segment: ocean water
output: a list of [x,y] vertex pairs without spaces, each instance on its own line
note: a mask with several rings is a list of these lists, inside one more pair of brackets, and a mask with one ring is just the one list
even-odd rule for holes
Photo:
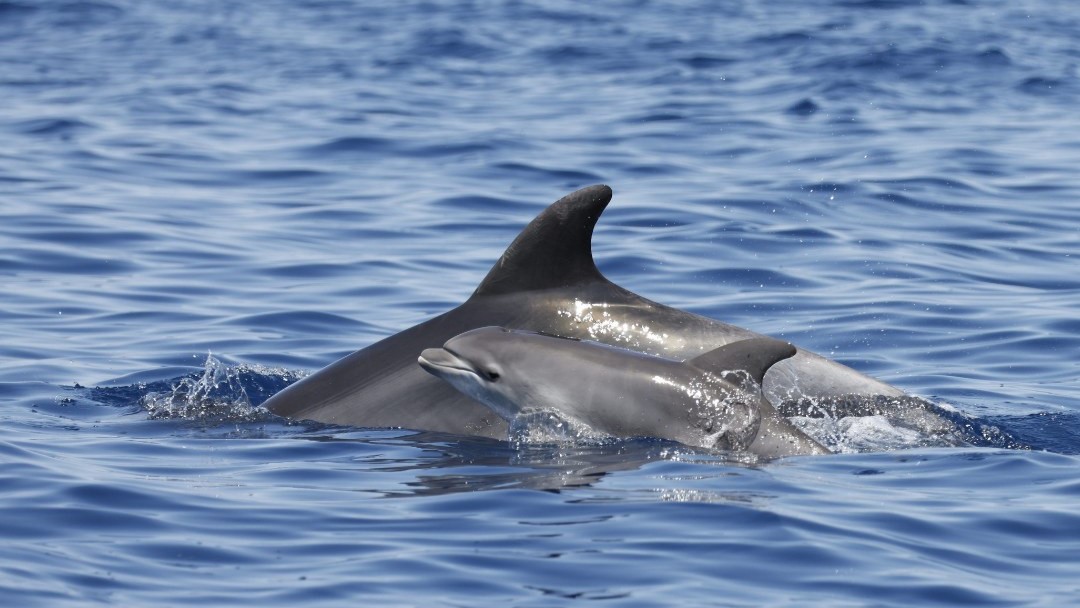
[[[0,0],[0,603],[6,606],[358,605],[553,606],[593,600],[601,605],[1058,606],[1080,602],[1080,14],[1067,0],[689,2],[496,0],[468,2]],[[792,341],[977,420],[1006,439],[943,449],[872,417],[837,421],[845,453],[749,466],[674,443],[642,439],[587,445],[527,445],[398,429],[357,429],[279,419],[258,405],[303,374],[463,302],[525,222],[564,193],[592,183],[609,183],[616,196],[595,230],[595,258],[608,278],[651,299]]]

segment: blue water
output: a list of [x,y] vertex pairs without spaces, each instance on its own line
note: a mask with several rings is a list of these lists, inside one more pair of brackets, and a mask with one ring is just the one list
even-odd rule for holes
[[[554,606],[595,599],[606,605],[1064,605],[1080,598],[1080,19],[1071,0],[694,2],[497,0],[466,2],[0,0],[0,603],[6,606],[355,605]],[[258,405],[296,377],[463,302],[516,233],[544,206],[581,185],[612,184],[616,197],[596,228],[595,257],[608,278],[651,299],[787,339],[999,429],[1008,442],[932,449],[871,417],[849,422],[846,453],[748,467],[671,443],[643,440],[597,445],[528,445],[410,431],[330,427],[275,418]]]

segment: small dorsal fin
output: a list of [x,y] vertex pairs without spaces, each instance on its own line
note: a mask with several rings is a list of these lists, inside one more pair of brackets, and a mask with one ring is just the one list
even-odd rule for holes
[[764,337],[743,340],[725,345],[685,362],[704,371],[714,372],[744,370],[759,384],[762,383],[765,372],[777,362],[794,356],[797,351],[796,347],[784,341]]
[[473,296],[496,295],[514,292],[565,287],[592,281],[606,281],[595,265],[592,255],[591,240],[595,224],[611,198],[613,191],[606,185],[595,185],[577,191],[553,203],[537,216],[518,236],[506,250],[474,292]]

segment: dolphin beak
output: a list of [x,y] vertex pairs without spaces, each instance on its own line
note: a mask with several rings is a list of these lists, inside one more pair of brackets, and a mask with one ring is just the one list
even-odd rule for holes
[[423,350],[418,359],[419,365],[426,371],[436,376],[443,377],[453,370],[458,370],[476,374],[475,370],[467,363],[451,352],[443,348],[430,348]]

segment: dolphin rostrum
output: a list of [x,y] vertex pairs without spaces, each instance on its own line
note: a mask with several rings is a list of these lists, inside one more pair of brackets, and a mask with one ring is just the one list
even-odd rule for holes
[[[742,328],[652,302],[605,279],[593,261],[591,242],[594,226],[613,195],[607,186],[597,185],[576,191],[547,207],[517,236],[467,301],[456,308],[353,353],[294,384],[268,399],[264,405],[279,416],[366,427],[395,427],[506,439],[508,426],[482,404],[423,371],[416,363],[418,354],[469,330],[492,325],[600,342],[675,360],[691,359],[729,343],[763,336]],[[902,396],[902,391],[806,350],[799,349],[795,356],[770,367],[764,379],[763,391],[773,404],[809,398],[867,395]]]
[[511,424],[520,414],[532,411],[553,411],[559,418],[611,437],[660,437],[695,446],[750,453],[767,458],[809,454],[826,454],[830,452],[782,417],[760,392],[760,384],[767,370],[779,361],[796,355],[795,346],[766,337],[734,342],[683,362],[602,344],[497,327],[488,327],[469,331],[450,339],[442,348],[425,349],[417,360],[423,369],[491,408],[499,416]]

